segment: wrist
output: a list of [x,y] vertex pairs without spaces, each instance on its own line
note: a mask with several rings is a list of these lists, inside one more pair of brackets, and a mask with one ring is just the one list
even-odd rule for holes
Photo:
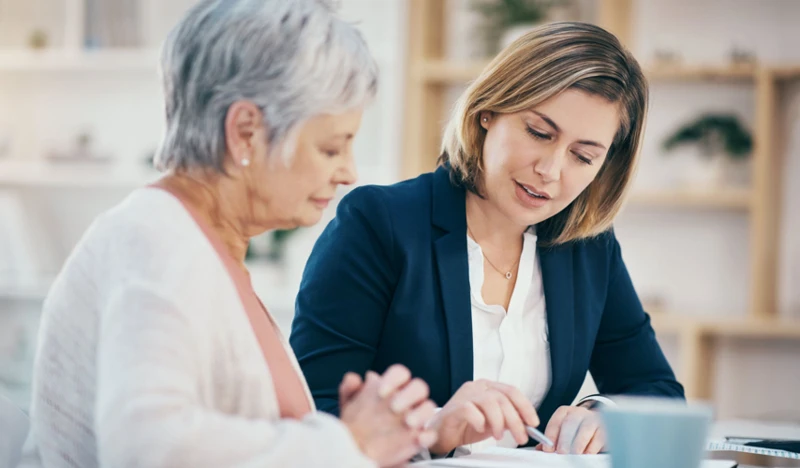
[[591,410],[592,411],[600,411],[605,407],[614,406],[615,404],[612,400],[608,398],[601,395],[591,395],[581,400],[576,406]]

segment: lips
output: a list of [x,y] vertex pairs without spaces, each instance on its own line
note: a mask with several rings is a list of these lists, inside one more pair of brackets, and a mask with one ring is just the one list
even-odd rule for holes
[[318,198],[314,198],[310,200],[314,203],[314,204],[323,209],[327,207],[331,201],[333,199],[331,198],[322,199]]
[[529,195],[536,198],[540,199],[549,200],[552,198],[548,192],[539,190],[532,186],[518,182],[516,182],[519,187]]

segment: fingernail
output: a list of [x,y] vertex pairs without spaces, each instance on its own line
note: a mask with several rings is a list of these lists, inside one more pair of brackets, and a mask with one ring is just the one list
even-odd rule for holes
[[415,429],[421,426],[420,421],[419,421],[412,415],[408,415],[405,420],[406,424],[409,428]]
[[403,409],[404,405],[404,402],[400,399],[396,398],[391,401],[390,406],[391,410],[395,413],[401,413]]
[[[378,394],[380,398],[386,398],[391,392],[391,387],[388,385],[381,385],[383,386],[379,387]],[[393,405],[394,407],[394,402]]]
[[435,431],[423,431],[418,437],[418,441],[419,445],[427,449],[435,443],[437,439],[437,435]]

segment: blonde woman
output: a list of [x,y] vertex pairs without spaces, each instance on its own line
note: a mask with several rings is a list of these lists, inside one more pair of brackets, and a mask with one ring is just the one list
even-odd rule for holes
[[579,23],[558,23],[537,28],[500,53],[462,95],[447,128],[437,171],[393,186],[360,188],[347,196],[311,254],[297,301],[297,312],[290,339],[319,408],[336,413],[335,387],[344,371],[380,371],[398,361],[429,383],[433,400],[441,407],[431,425],[439,434],[431,453],[438,456],[497,444],[508,448],[530,443],[524,425],[541,427],[560,453],[598,453],[606,442],[593,406],[610,400],[600,395],[570,407],[589,370],[603,395],[636,394],[683,398],[683,391],[663,355],[625,267],[612,225],[633,175],[645,122],[648,88],[638,64],[613,35],[596,26]]
[[167,129],[157,160],[167,174],[153,186],[135,190],[122,203],[96,220],[69,258],[45,301],[35,368],[31,425],[22,466],[91,468],[96,467],[368,467],[397,465],[433,442],[436,434],[423,428],[435,410],[425,384],[399,365],[382,374],[342,375],[336,390],[341,409],[340,420],[317,411],[292,351],[253,290],[243,261],[249,237],[271,229],[316,224],[339,185],[352,183],[356,176],[351,146],[364,108],[376,91],[377,67],[358,31],[335,16],[322,0],[206,0],[191,9],[167,40],[162,57]]

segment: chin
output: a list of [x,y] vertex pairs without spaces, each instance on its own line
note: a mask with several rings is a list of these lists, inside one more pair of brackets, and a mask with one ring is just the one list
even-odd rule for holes
[[527,227],[535,225],[551,217],[557,213],[550,209],[529,209],[515,205],[514,208],[508,212],[508,217],[521,226]]
[[320,222],[323,214],[321,210],[314,210],[312,211],[303,213],[294,220],[297,227],[309,227],[314,225]]

